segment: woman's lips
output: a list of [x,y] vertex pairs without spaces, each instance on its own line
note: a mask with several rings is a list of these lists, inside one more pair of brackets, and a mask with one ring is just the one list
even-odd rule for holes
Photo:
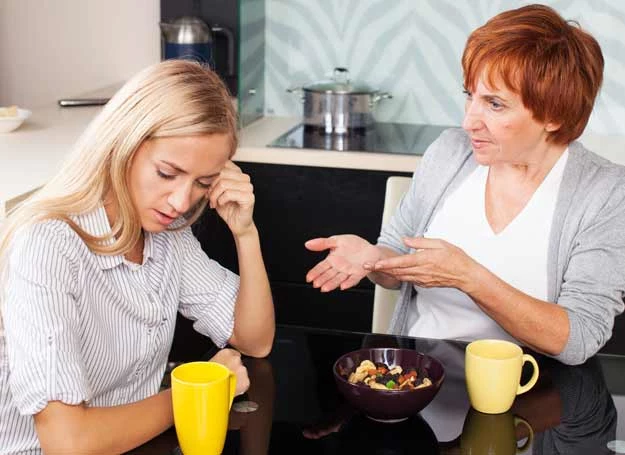
[[176,218],[177,217],[171,217],[157,210],[154,210],[157,220],[160,224],[167,226],[173,222]]
[[474,149],[479,149],[484,147],[488,145],[489,143],[489,141],[472,138],[471,141],[472,145]]

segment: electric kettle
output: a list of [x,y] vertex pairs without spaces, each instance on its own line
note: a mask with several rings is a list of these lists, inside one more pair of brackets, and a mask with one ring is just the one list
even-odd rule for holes
[[194,60],[210,65],[215,70],[214,47],[214,39],[213,34],[223,34],[227,43],[227,76],[234,76],[234,38],[231,30],[217,25],[209,26],[202,19],[192,16],[182,16],[170,22],[160,22],[162,41],[162,59],[173,59],[178,58]]

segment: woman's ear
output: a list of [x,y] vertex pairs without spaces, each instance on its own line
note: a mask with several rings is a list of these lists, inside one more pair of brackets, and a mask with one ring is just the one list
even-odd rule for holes
[[551,122],[549,122],[545,124],[545,131],[551,133],[559,130],[562,125],[561,123]]

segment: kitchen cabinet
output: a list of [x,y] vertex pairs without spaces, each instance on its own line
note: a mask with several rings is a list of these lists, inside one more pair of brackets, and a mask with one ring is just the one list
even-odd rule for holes
[[[253,163],[238,163],[252,178],[256,194],[255,220],[259,230],[263,255],[276,302],[277,322],[283,323],[342,329],[365,330],[370,329],[372,305],[373,285],[365,279],[352,291],[323,294],[305,282],[305,275],[326,253],[314,253],[305,249],[304,244],[307,239],[345,233],[355,233],[375,243],[380,230],[386,180],[391,172]],[[237,270],[235,246],[230,233],[215,211],[207,211],[193,229],[207,254],[232,270]]]

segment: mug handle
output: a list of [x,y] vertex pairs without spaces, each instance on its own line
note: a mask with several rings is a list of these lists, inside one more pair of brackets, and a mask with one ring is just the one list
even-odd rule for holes
[[229,403],[229,408],[230,410],[235,396],[236,385],[237,381],[236,376],[233,372],[230,372],[229,377],[230,394]]
[[532,444],[534,436],[533,430],[530,424],[525,420],[519,417],[514,416],[514,423],[515,429],[518,424],[526,425],[528,432],[528,436],[526,442],[522,446],[518,447],[516,453],[519,454],[524,453]]
[[535,359],[531,355],[527,354],[523,354],[522,358],[523,364],[526,362],[530,362],[533,367],[533,372],[532,376],[526,384],[521,386],[520,383],[517,390],[517,395],[523,394],[528,391],[534,386],[537,381],[539,374],[539,368],[537,363]]

